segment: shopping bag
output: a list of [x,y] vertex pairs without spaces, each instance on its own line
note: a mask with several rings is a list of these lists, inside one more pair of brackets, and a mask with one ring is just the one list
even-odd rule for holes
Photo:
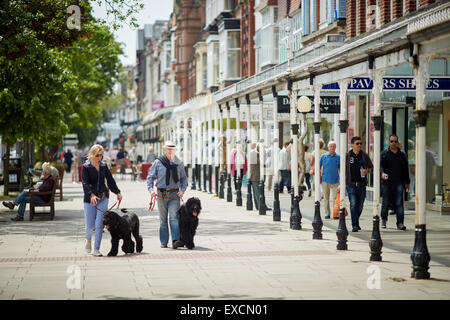
[[[340,190],[339,192],[338,190],[337,195],[334,205],[333,210],[333,218],[337,219],[339,218],[340,204]],[[348,216],[348,212],[346,208],[345,209],[345,215]]]

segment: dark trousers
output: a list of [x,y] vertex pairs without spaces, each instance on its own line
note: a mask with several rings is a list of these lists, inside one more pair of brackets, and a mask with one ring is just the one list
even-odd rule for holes
[[310,179],[311,177],[309,173],[305,173],[305,181],[307,185],[309,191],[310,189],[311,191],[311,184]]
[[366,187],[364,186],[349,185],[348,187],[347,185],[347,192],[350,203],[350,207],[352,223],[352,228],[360,227],[359,226],[359,219],[362,212],[365,199],[366,195]]
[[279,186],[279,190],[281,194],[282,193],[284,189],[284,186],[286,186],[287,190],[290,191],[291,187],[291,171],[289,170],[281,170],[281,178]]
[[403,196],[404,188],[403,184],[382,184],[382,198],[381,219],[388,221],[388,216],[389,204],[392,202],[394,205],[397,221],[397,225],[404,223],[404,217]]

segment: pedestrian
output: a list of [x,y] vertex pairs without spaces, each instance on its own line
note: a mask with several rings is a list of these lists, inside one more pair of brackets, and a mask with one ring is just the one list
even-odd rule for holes
[[328,152],[324,153],[320,158],[319,163],[319,169],[321,172],[321,182],[323,190],[323,194],[326,214],[324,219],[330,219],[330,192],[331,194],[331,200],[334,205],[337,193],[339,182],[340,156],[335,152],[336,148],[336,144],[333,140],[328,143]]
[[76,150],[74,153],[74,163],[73,167],[72,180],[74,184],[78,183],[80,181],[79,172],[79,168],[81,164],[81,159],[80,155]]
[[[255,206],[256,209],[259,210],[260,204],[260,179],[261,181],[260,172],[260,149],[255,142],[250,144],[251,151],[250,152],[250,167],[251,167],[249,179],[251,182]],[[265,204],[267,210],[273,210]]]
[[[235,149],[234,147],[231,153],[231,163],[230,161],[231,169],[231,173],[233,177],[234,180],[235,190],[237,190],[237,179],[239,176],[242,180],[247,171],[247,157],[246,153],[241,150],[241,146],[237,145]],[[241,171],[237,172],[237,169],[239,163],[240,170]]]
[[73,154],[71,153],[71,149],[67,149],[69,150],[64,154],[64,162],[66,165],[66,172],[69,173],[71,172],[71,170],[73,159]]
[[148,163],[153,163],[156,159],[156,155],[155,155],[153,146],[150,146],[148,150],[149,153],[148,153],[146,161]]
[[132,149],[129,154],[129,158],[131,162],[131,164],[136,164],[137,162],[137,155],[136,148],[134,147],[132,147]]
[[368,155],[362,149],[362,141],[360,137],[356,136],[351,139],[351,150],[346,155],[346,188],[350,203],[350,207],[352,223],[352,232],[357,232],[361,229],[359,223],[359,219],[362,212],[366,195],[367,178],[367,174],[373,170],[373,165]]
[[290,142],[288,141],[284,143],[283,147],[280,151],[279,156],[279,169],[281,174],[281,178],[279,184],[279,192],[283,194],[283,192],[285,185],[289,193],[291,192],[291,163],[290,146]]
[[311,160],[312,156],[310,152],[307,150],[309,150],[309,146],[307,145],[304,146],[305,154],[304,152],[305,158],[305,181],[307,186],[308,194],[309,198],[311,195],[311,173],[310,175],[311,167]]
[[117,154],[117,159],[118,165],[120,169],[120,172],[122,176],[122,180],[123,179],[123,175],[126,173],[125,168],[126,170],[125,153],[125,152],[123,148],[120,148],[119,152]]
[[[182,198],[187,187],[187,179],[183,163],[176,155],[176,145],[170,141],[166,141],[163,150],[164,154],[155,160],[147,176],[147,186],[151,196],[150,200],[152,203],[155,199],[158,204],[160,223],[159,233],[161,248],[167,248],[167,244],[169,240],[169,231],[168,218],[169,216],[170,232],[172,243],[172,248],[175,249],[182,243],[176,241],[180,239],[179,223],[177,213],[180,206],[180,199]],[[154,187],[156,179],[156,191]]]
[[[43,182],[39,185],[38,189],[27,191],[21,192],[19,196],[14,200],[10,202],[3,201],[3,205],[8,208],[12,210],[17,204],[18,208],[18,214],[13,218],[10,219],[13,221],[23,221],[26,207],[26,204],[30,202],[30,196],[27,192],[45,192],[52,191],[55,180],[51,174],[52,170],[51,166],[45,166],[43,169]],[[50,194],[47,195],[33,196],[33,202],[37,204],[42,204],[46,203],[50,200],[51,196]]]
[[380,154],[380,167],[382,182],[382,207],[381,211],[382,223],[382,228],[386,228],[388,217],[389,203],[393,200],[396,214],[397,222],[396,222],[398,230],[406,230],[404,223],[403,191],[409,192],[410,179],[409,176],[409,167],[407,158],[405,153],[400,151],[398,144],[399,143],[398,136],[391,134],[389,138],[389,147]]
[[[272,139],[272,144],[268,149],[267,147],[266,158],[266,171],[268,179],[267,183],[268,191],[272,190],[273,179],[274,171],[274,158],[273,143],[274,141]],[[278,146],[275,147],[278,148],[278,152],[280,151]]]
[[[88,254],[91,253],[92,247],[91,243],[92,233],[95,228],[95,233],[94,250],[92,254],[95,256],[102,256],[99,250],[102,238],[103,226],[103,213],[108,210],[109,190],[116,194],[118,202],[122,200],[122,196],[111,173],[106,165],[102,160],[104,150],[101,145],[96,144],[91,147],[88,154],[88,159],[82,164],[82,182],[84,194],[84,207],[85,219],[86,241],[85,249]],[[105,184],[105,179],[107,182],[107,187]]]

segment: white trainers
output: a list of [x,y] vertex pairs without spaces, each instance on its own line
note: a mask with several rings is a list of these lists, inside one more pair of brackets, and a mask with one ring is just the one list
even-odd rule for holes
[[93,254],[91,255],[96,256],[102,256],[102,255],[99,250],[94,250]]
[[91,252],[91,248],[92,250],[91,246],[91,242],[90,240],[86,240],[86,242],[85,249],[87,254],[90,254]]

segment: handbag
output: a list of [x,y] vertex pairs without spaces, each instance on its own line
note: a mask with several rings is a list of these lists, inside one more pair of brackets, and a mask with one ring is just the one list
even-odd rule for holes
[[[338,191],[337,194],[333,209],[333,217],[334,219],[338,219],[340,216],[340,191]],[[345,216],[348,216],[348,212],[346,207],[345,210]]]

